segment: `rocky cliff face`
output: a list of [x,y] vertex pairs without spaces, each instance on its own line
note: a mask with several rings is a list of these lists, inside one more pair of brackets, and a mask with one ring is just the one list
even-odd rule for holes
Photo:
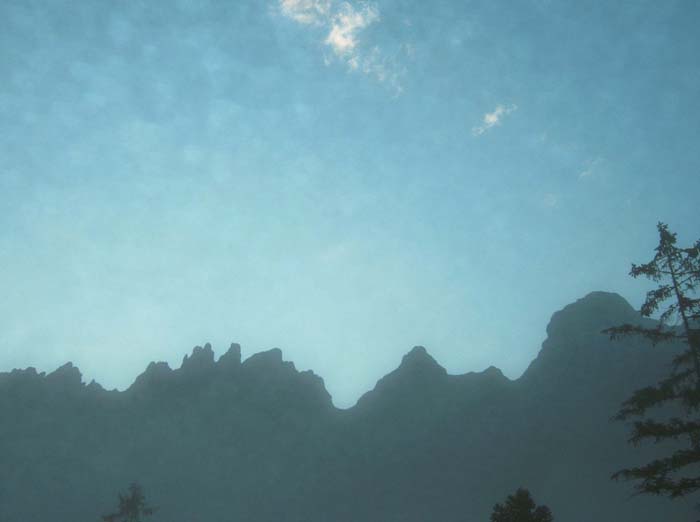
[[625,426],[608,420],[632,391],[665,375],[672,353],[631,341],[611,343],[599,332],[608,326],[642,320],[622,297],[597,291],[553,314],[541,352],[520,379],[511,382],[495,367],[479,373],[451,376],[420,346],[408,352],[396,370],[383,378],[349,410],[336,410],[321,378],[310,372],[298,372],[276,348],[241,361],[240,346],[234,345],[216,361],[211,345],[195,348],[178,369],[152,362],[126,392],[106,391],[96,384],[83,385],[79,371],[69,363],[48,376],[29,368],[0,374],[0,520],[10,522],[95,520],[114,505],[116,493],[134,480],[142,483],[150,501],[161,507],[154,521],[339,521],[396,522],[488,520],[492,505],[519,486],[529,487],[537,500],[550,506],[557,520],[579,522],[594,520],[647,521],[691,519],[692,508],[689,502],[629,497],[630,485],[610,482],[609,475],[620,467],[648,461],[654,449],[627,447]]

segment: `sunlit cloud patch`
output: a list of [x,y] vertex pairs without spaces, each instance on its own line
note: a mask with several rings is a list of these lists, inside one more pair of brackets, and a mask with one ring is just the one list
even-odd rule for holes
[[479,136],[501,124],[503,119],[510,114],[517,110],[517,106],[513,104],[509,106],[500,104],[491,112],[484,114],[481,124],[472,128],[472,135]]
[[342,3],[339,10],[332,16],[331,27],[330,31],[325,41],[331,48],[336,55],[342,58],[348,58],[353,59],[357,58],[357,49],[359,34],[362,30],[374,23],[379,21],[380,17],[377,7],[373,5],[367,4],[357,8],[348,3]]
[[325,34],[323,42],[329,51],[324,60],[327,66],[337,62],[345,64],[350,71],[357,71],[369,76],[386,85],[397,93],[403,92],[399,81],[404,71],[396,58],[387,57],[378,45],[368,45],[363,36],[364,30],[381,21],[379,8],[373,3],[334,2],[330,0],[279,0],[279,12],[284,16],[302,25],[308,26],[323,27]]
[[279,8],[283,15],[301,24],[308,24],[321,25],[325,23],[330,16],[331,0],[280,0]]

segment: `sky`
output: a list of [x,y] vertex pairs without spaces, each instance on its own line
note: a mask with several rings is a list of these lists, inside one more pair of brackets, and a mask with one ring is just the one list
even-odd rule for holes
[[699,239],[700,139],[699,3],[694,1],[466,0],[343,2],[328,0],[31,1],[3,0],[0,11],[0,371],[31,366],[48,373],[69,360],[107,388],[125,389],[152,360],[165,360],[175,369],[193,346],[209,342],[220,356],[232,341],[242,344],[243,357],[278,346],[299,370],[312,369],[323,377],[337,407],[349,407],[415,345],[423,345],[453,375],[496,366],[516,379],[538,353],[551,313],[595,290],[618,292],[638,308],[651,284],[627,277],[631,262],[648,262],[657,243],[656,222],[665,221],[685,245]]

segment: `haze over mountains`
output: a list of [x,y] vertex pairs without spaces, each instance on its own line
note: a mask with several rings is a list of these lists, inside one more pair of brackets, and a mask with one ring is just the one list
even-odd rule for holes
[[321,378],[310,371],[298,372],[278,348],[241,360],[240,347],[235,344],[217,360],[210,345],[195,348],[174,371],[164,363],[151,363],[127,391],[106,391],[97,383],[83,384],[79,370],[69,363],[46,376],[30,368],[0,374],[0,519],[4,522],[65,522],[97,520],[115,506],[116,494],[134,480],[141,483],[150,502],[159,507],[154,521],[349,522],[486,522],[493,505],[520,486],[528,487],[537,501],[550,506],[557,522],[695,520],[693,502],[631,496],[631,484],[610,482],[609,475],[621,467],[645,463],[657,449],[628,447],[626,425],[609,420],[630,393],[667,375],[674,348],[652,347],[637,339],[611,343],[600,330],[617,324],[648,322],[617,294],[594,292],[552,315],[540,353],[520,378],[510,381],[497,369],[451,376],[420,346],[406,354],[397,369],[384,377],[349,410],[335,408]]

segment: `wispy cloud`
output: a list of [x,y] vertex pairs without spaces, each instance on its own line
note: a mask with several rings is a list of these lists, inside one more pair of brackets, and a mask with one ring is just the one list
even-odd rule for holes
[[331,27],[330,31],[325,41],[337,56],[346,59],[351,58],[357,58],[357,49],[359,32],[380,19],[379,12],[376,6],[370,4],[366,4],[357,8],[348,3],[344,3],[340,5],[340,10],[332,16]]
[[331,0],[280,0],[279,4],[281,13],[285,16],[301,24],[306,24],[323,25],[330,15]]
[[503,118],[508,115],[517,110],[517,106],[513,104],[508,106],[499,104],[496,107],[493,112],[484,114],[481,124],[472,128],[472,135],[477,136],[481,135],[488,131],[494,127],[500,125]]
[[[368,47],[362,39],[362,31],[381,20],[380,11],[374,3],[340,2],[333,0],[279,0],[279,7],[282,15],[303,25],[322,26],[326,33],[324,43],[330,51],[325,60],[327,66],[336,61],[346,65],[350,71],[356,71],[372,77],[394,90],[397,94],[401,92],[400,78],[406,70],[399,65],[397,57],[387,57],[378,46]],[[409,56],[409,47],[401,46],[402,52]]]

